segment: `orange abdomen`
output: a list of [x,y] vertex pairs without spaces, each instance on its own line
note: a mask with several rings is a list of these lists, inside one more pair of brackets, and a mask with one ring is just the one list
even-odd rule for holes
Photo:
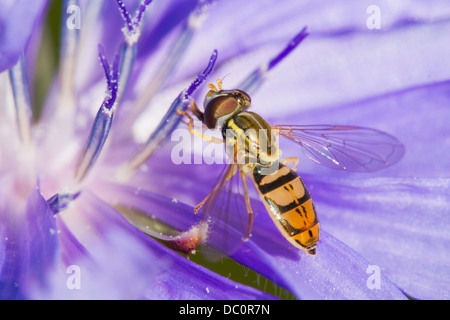
[[253,177],[262,199],[271,217],[281,233],[288,240],[295,246],[305,251],[309,254],[314,255],[316,246],[319,239],[319,225],[316,212],[310,195],[303,182],[296,172],[284,165],[280,164],[279,169],[272,173],[267,175],[262,174],[263,167],[259,166],[254,167]]

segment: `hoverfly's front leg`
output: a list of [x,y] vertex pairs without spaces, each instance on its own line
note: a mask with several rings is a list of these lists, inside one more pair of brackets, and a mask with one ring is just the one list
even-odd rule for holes
[[197,117],[203,124],[204,120],[204,116],[203,112],[200,111],[194,99],[191,99],[190,103],[190,107],[187,109],[191,111],[193,115]]
[[[201,138],[206,141],[214,143],[224,143],[223,139],[221,139],[214,137],[206,135],[194,129],[193,123],[194,119],[192,117],[189,113],[185,111],[177,110],[177,113],[180,115],[186,116],[189,120],[188,124],[189,128],[189,132],[193,135],[197,136]],[[191,112],[196,116],[201,118],[203,114],[197,115],[196,112],[201,112],[197,109],[199,108],[194,109],[190,108]]]
[[251,231],[253,223],[253,217],[254,219],[253,211],[251,207],[250,200],[248,193],[247,185],[246,180],[246,175],[243,170],[240,170],[240,175],[243,182],[244,191],[246,207],[248,215],[248,219],[247,232],[244,238],[243,237],[243,241],[248,241],[251,235]]
[[289,158],[280,159],[280,161],[282,164],[287,165],[291,163],[295,163],[294,164],[292,168],[293,172],[294,170],[295,172],[298,165],[299,159],[296,157],[287,157]]

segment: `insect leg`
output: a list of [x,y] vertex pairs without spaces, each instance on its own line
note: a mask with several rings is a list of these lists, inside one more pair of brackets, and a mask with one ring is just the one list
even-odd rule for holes
[[194,135],[199,137],[209,142],[216,143],[221,143],[225,142],[221,139],[214,137],[206,135],[198,131],[193,128],[193,119],[187,112],[179,110],[177,110],[177,112],[179,115],[183,115],[187,117],[188,117],[189,121],[188,126],[189,124],[189,132]]
[[242,179],[244,188],[245,201],[248,215],[248,222],[247,233],[245,237],[244,236],[243,241],[248,241],[251,235],[251,231],[253,223],[253,211],[251,207],[246,181],[246,175],[241,169],[240,171],[240,175]]
[[292,168],[293,171],[297,171],[296,170],[299,160],[297,157],[290,157],[282,159],[281,158],[280,162],[285,165],[289,164],[290,163],[294,163],[294,166]]
[[225,174],[225,175],[220,183],[218,183],[208,195],[194,208],[194,213],[197,214],[200,209],[213,194],[222,187],[224,183],[231,179],[236,173],[236,171],[237,167],[234,165],[230,165]]
[[195,99],[191,99],[190,103],[190,107],[188,108],[199,120],[203,122],[204,116],[203,112],[200,111],[197,105],[194,100]]
[[205,203],[209,198],[214,191],[216,189],[212,189],[214,190],[212,191],[194,208],[194,213],[197,214],[198,212]]

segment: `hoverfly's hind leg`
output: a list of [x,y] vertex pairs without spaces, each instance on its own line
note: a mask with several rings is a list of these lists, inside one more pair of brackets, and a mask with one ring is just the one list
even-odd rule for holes
[[[193,123],[194,119],[192,117],[189,113],[185,111],[177,110],[177,113],[180,115],[186,116],[189,120],[188,124],[189,128],[189,132],[193,135],[197,136],[201,138],[206,141],[214,143],[224,143],[223,139],[221,139],[214,137],[206,135],[194,129]],[[193,114],[197,116],[192,109],[190,110],[194,113]]]
[[299,159],[296,157],[287,157],[289,158],[280,159],[280,162],[285,165],[287,165],[293,163],[294,163],[293,167],[292,168],[293,172],[294,170],[295,172],[298,165]]
[[210,193],[194,208],[194,213],[197,214],[201,208],[211,196],[221,188],[223,184],[229,180],[235,175],[237,171],[236,172],[237,167],[230,165],[224,177],[220,183],[216,185]]
[[206,202],[214,191],[216,189],[212,189],[214,190],[212,191],[197,205],[194,209],[194,213],[197,214],[198,214],[198,212],[201,208]]
[[244,236],[243,241],[248,241],[251,235],[251,233],[253,222],[254,214],[253,216],[253,211],[251,207],[250,200],[247,187],[246,179],[246,175],[241,169],[240,171],[240,175],[243,182],[244,192],[245,198],[245,202],[248,215],[248,222],[246,235]]

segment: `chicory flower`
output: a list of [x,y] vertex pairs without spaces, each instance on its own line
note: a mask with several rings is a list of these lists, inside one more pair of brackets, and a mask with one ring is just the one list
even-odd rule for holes
[[[15,40],[2,40],[0,65],[2,94],[0,156],[0,294],[2,298],[42,298],[269,299],[273,296],[227,279],[181,256],[144,233],[148,234],[188,252],[208,233],[192,209],[212,190],[221,167],[203,164],[174,164],[171,160],[170,134],[182,121],[174,110],[186,108],[191,97],[200,103],[206,92],[205,79],[226,78],[223,85],[229,88],[245,85],[252,89],[253,109],[274,124],[315,124],[327,122],[372,127],[389,132],[403,142],[406,152],[401,162],[379,173],[353,174],[321,168],[301,158],[298,170],[313,196],[323,229],[316,256],[310,257],[290,246],[278,232],[261,204],[255,204],[255,221],[251,238],[231,257],[293,293],[297,298],[360,299],[449,298],[449,225],[448,168],[441,151],[448,147],[446,116],[448,73],[444,67],[447,55],[444,39],[448,25],[445,20],[450,11],[445,5],[434,2],[426,12],[418,1],[396,5],[370,2],[264,1],[242,3],[235,1],[118,1],[113,2],[65,1],[63,18],[60,69],[49,93],[39,120],[33,124],[25,71],[34,64],[20,53],[43,21],[39,17],[46,3],[41,1],[34,10],[24,9],[19,1],[7,7],[32,25],[21,32],[9,14],[1,17],[7,34],[21,34]],[[147,229],[146,223],[156,218],[183,232],[175,236],[160,235]],[[283,156],[298,156],[298,146],[282,143]],[[128,211],[140,212],[147,222],[130,224]],[[306,24],[310,35],[304,40]]]

